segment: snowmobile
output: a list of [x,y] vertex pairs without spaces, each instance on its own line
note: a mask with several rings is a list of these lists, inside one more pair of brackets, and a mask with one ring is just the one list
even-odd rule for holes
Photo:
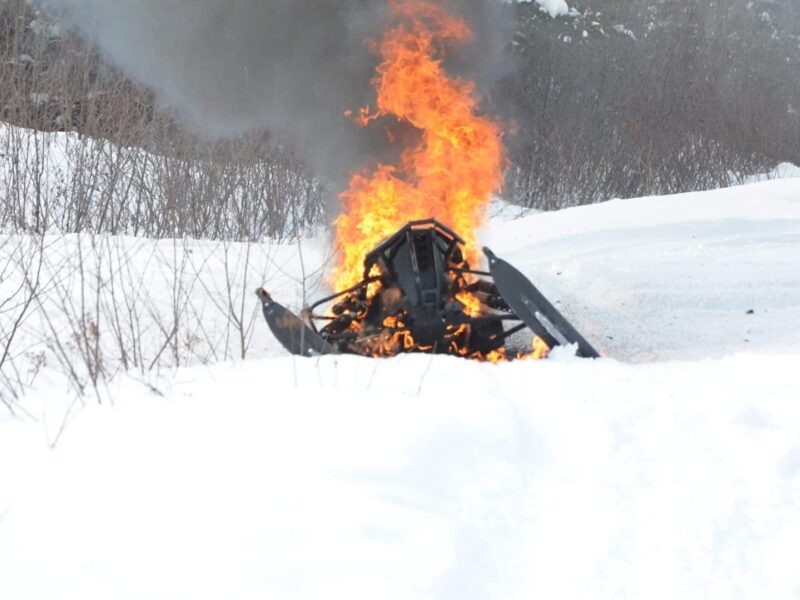
[[[522,273],[487,248],[483,248],[489,271],[472,270],[464,257],[464,240],[453,231],[434,219],[411,221],[365,256],[362,282],[319,300],[303,312],[305,318],[301,318],[273,299],[264,288],[257,290],[267,324],[276,338],[290,354],[308,356],[343,353],[367,356],[392,356],[402,352],[425,352],[481,358],[506,352],[507,340],[526,329],[550,348],[573,345],[578,356],[597,359],[599,353],[563,316]],[[334,303],[324,312],[317,312],[328,303]]]

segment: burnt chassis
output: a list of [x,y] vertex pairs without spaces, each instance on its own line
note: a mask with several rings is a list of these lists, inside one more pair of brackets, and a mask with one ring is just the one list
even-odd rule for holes
[[[411,345],[389,351],[448,353],[465,356],[482,355],[502,349],[510,337],[527,328],[552,348],[564,345],[575,345],[578,357],[597,358],[599,354],[522,273],[484,247],[490,271],[472,270],[462,256],[464,240],[449,228],[433,219],[410,222],[366,255],[362,282],[319,300],[305,311],[306,322],[271,298],[264,288],[257,291],[266,321],[275,336],[290,353],[307,356],[340,353],[374,356],[386,355],[386,339],[398,339],[396,334],[410,333]],[[479,310],[465,311],[465,303],[458,299],[463,292],[480,302]],[[328,314],[316,314],[317,309],[336,300]],[[325,322],[324,326],[317,329],[316,322]]]

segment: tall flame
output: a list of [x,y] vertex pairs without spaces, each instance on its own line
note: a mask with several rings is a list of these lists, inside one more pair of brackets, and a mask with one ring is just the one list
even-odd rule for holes
[[342,193],[343,211],[335,222],[336,240],[340,252],[332,283],[336,289],[348,288],[363,277],[363,260],[367,252],[410,220],[433,217],[457,231],[466,241],[467,259],[475,265],[478,257],[476,236],[491,198],[501,188],[505,166],[505,157],[499,124],[479,114],[479,100],[473,83],[447,74],[443,67],[443,59],[448,52],[472,40],[474,34],[463,20],[450,14],[431,0],[390,0],[391,18],[380,40],[371,43],[382,59],[372,83],[377,91],[376,109],[363,108],[353,118],[362,127],[381,117],[392,117],[419,130],[421,139],[416,146],[403,150],[397,165],[378,164],[371,174],[357,173],[352,176],[348,189]]

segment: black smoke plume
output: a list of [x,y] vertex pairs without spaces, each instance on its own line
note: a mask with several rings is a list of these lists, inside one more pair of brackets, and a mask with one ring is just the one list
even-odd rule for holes
[[[370,82],[378,59],[366,48],[365,39],[378,37],[389,11],[387,0],[40,0],[41,4],[75,27],[84,38],[101,48],[110,61],[134,79],[154,90],[160,102],[174,110],[194,132],[225,138],[253,131],[268,131],[294,148],[320,177],[339,186],[351,170],[380,158],[386,145],[382,132],[363,131],[342,116],[345,111],[370,104],[374,97]],[[448,0],[443,3],[462,14],[476,31],[476,41],[452,66],[461,75],[475,79],[484,91],[501,70],[507,11],[495,0]]]

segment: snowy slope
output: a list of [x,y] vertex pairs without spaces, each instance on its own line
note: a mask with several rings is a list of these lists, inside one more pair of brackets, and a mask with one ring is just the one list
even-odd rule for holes
[[[490,223],[486,244],[526,272],[609,358],[583,361],[559,352],[551,360],[491,366],[447,357],[409,356],[384,361],[344,357],[309,360],[283,356],[264,326],[253,337],[262,359],[185,368],[150,378],[119,376],[108,386],[115,405],[76,404],[65,421],[65,408],[74,403],[57,371],[44,369],[18,417],[0,419],[0,598],[21,599],[392,598],[793,598],[800,592],[800,419],[800,178],[703,193],[622,201]],[[274,274],[271,289],[293,304],[291,276],[299,267],[288,248],[276,249],[284,279]],[[324,256],[321,240],[306,249],[307,269]]]
[[800,346],[800,177],[706,192],[616,201],[537,215],[491,227],[486,241],[499,255],[506,255],[576,322],[580,331],[608,356],[632,362],[717,356],[746,351],[795,352]]

